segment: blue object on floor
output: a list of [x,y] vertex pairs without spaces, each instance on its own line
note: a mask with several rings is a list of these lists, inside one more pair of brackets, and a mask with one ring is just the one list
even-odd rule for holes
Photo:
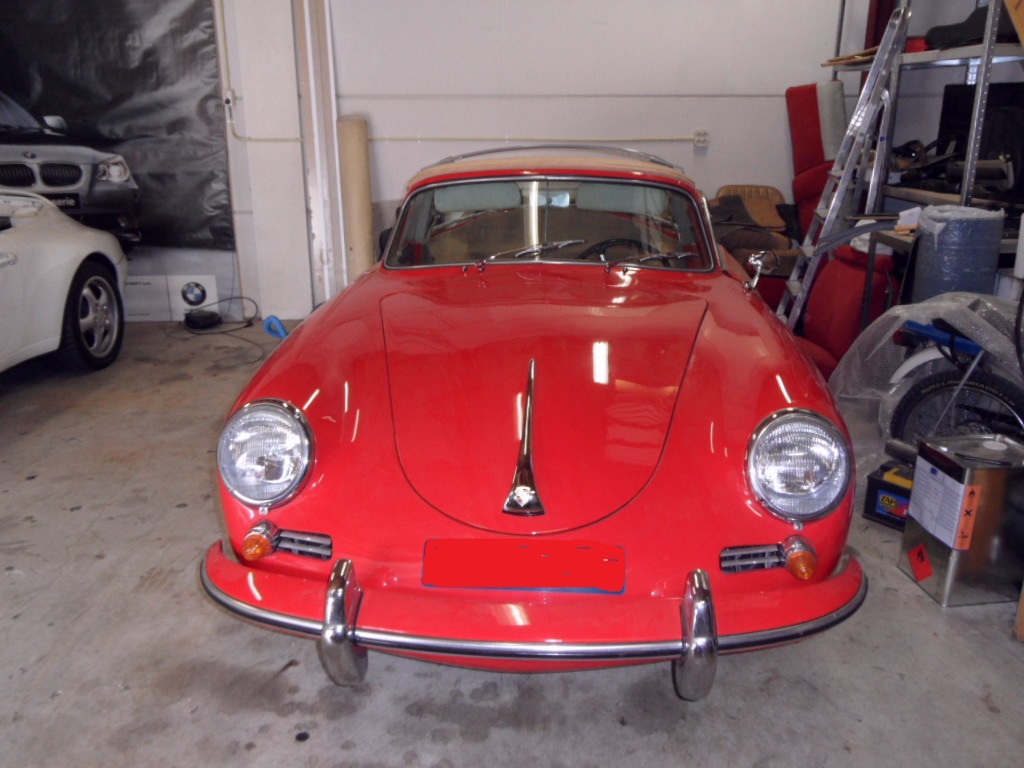
[[276,315],[271,315],[264,319],[263,328],[266,333],[274,337],[282,340],[286,338],[288,333],[280,319]]

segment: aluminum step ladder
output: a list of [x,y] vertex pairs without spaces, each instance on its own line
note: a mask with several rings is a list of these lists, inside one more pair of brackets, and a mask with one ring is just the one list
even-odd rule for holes
[[796,328],[822,258],[835,246],[847,241],[858,233],[852,231],[858,214],[876,210],[879,191],[886,180],[889,151],[887,144],[894,122],[893,97],[898,89],[899,60],[905,46],[910,10],[909,3],[893,11],[867,76],[799,254],[787,283],[787,287],[776,313],[791,330]]

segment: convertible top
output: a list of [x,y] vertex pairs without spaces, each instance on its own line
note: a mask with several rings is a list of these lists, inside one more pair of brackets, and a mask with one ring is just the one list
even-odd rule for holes
[[573,147],[566,145],[543,145],[530,147],[511,147],[489,152],[474,153],[448,158],[423,169],[411,179],[408,185],[409,192],[436,179],[456,176],[481,177],[490,173],[523,175],[532,172],[591,172],[659,177],[675,182],[681,182],[690,189],[696,191],[694,183],[681,168],[654,156],[631,150],[590,146]]

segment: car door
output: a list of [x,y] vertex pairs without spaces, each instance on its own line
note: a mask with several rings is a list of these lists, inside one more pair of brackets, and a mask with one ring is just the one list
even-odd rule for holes
[[26,323],[26,307],[25,303],[26,283],[25,273],[28,266],[25,259],[19,256],[14,238],[9,235],[10,230],[2,230],[0,234],[0,371],[19,361],[18,354],[28,343],[25,337]]

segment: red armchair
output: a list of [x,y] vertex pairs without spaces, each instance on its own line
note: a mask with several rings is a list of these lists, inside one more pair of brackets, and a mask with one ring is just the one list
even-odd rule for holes
[[[827,379],[861,331],[862,308],[867,288],[867,271],[868,255],[850,246],[840,246],[835,249],[832,259],[822,264],[808,296],[803,322],[802,335],[797,337],[797,343]],[[872,276],[869,321],[877,319],[895,299],[897,285],[892,273],[893,263],[891,256],[879,254],[875,256],[875,268]]]
[[830,170],[843,140],[847,126],[842,81],[835,81],[791,87],[785,93],[790,128],[794,171],[793,196],[798,212],[802,232],[807,232]]

